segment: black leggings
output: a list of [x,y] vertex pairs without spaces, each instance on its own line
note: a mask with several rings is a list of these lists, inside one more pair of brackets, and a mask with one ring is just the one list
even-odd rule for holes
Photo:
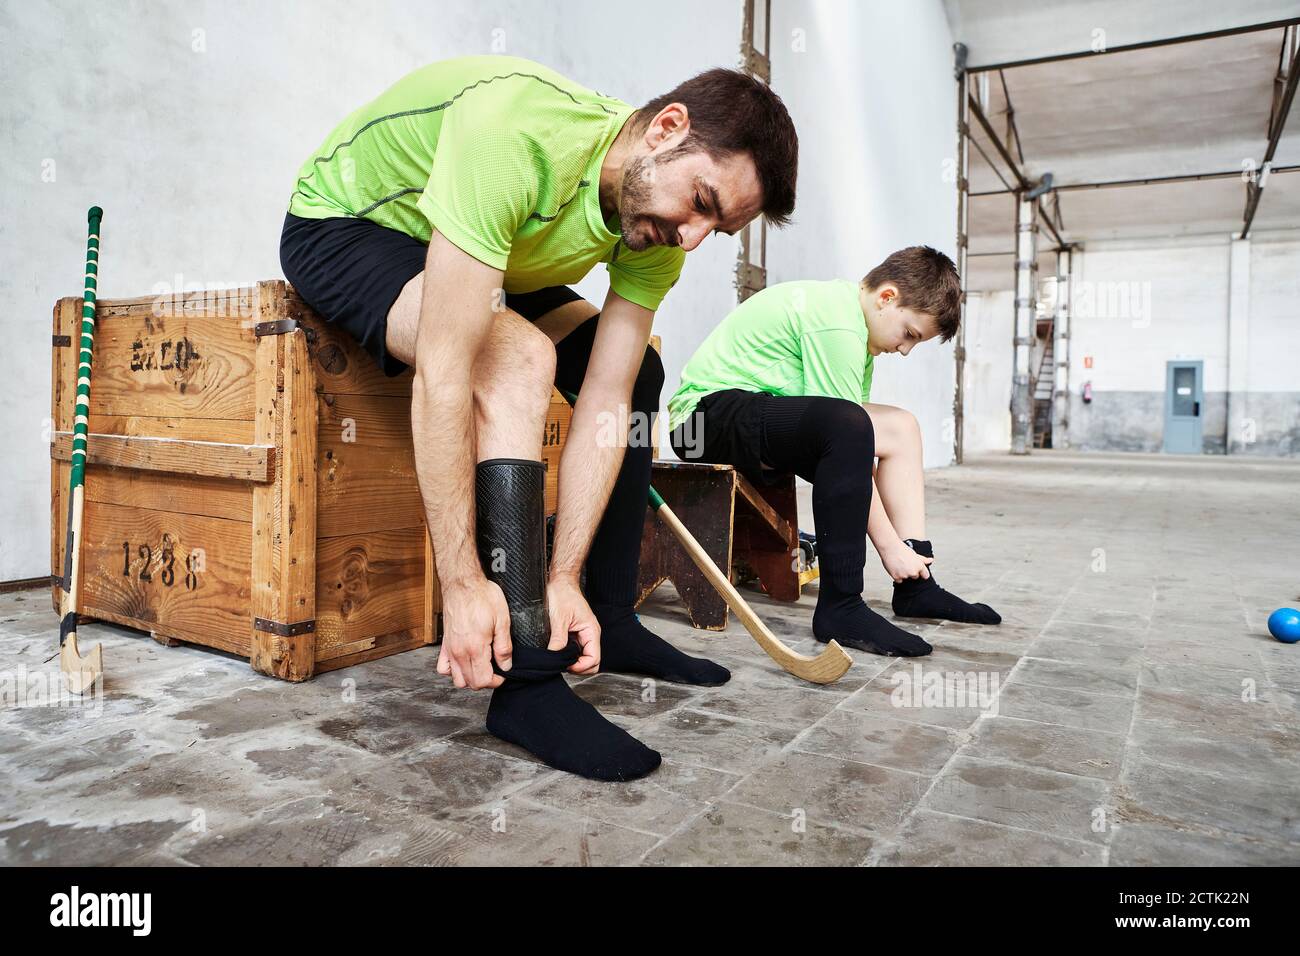
[[[761,480],[762,476],[752,474],[756,459],[779,473],[795,473],[813,484],[812,497],[822,594],[861,594],[866,553],[866,531],[872,491],[871,476],[875,450],[873,424],[862,405],[843,399],[807,396],[786,397],[730,390],[704,399],[697,410],[703,445],[692,460],[731,464]],[[684,446],[681,427],[670,438],[679,457],[688,458],[689,449]]]
[[[651,428],[637,430],[633,424],[633,436],[643,435],[646,440],[628,445],[607,506],[592,543],[586,563],[585,591],[589,604],[633,607],[637,596],[637,580],[642,531],[647,510],[653,452]],[[555,384],[561,391],[580,392],[600,319],[598,314],[557,343]],[[650,420],[656,414],[665,376],[663,365],[657,352],[648,345],[631,394],[631,411]]]

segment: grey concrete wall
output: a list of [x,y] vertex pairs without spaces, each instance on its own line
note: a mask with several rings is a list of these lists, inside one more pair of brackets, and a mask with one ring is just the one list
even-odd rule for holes
[[[1163,392],[1149,391],[1093,391],[1091,403],[1084,403],[1078,390],[1072,390],[1070,437],[1076,449],[1089,451],[1161,452],[1163,445],[1165,396]],[[1202,452],[1206,454],[1223,454],[1225,449],[1225,427],[1227,408],[1227,392],[1205,392],[1202,404],[1203,422]]]

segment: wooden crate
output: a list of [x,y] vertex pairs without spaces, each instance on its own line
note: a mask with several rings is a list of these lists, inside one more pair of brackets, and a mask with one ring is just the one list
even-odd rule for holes
[[[293,680],[436,642],[440,632],[439,593],[414,465],[410,418],[412,371],[389,379],[351,337],[318,318],[283,280],[228,291],[99,301],[91,388],[80,616],[148,630],[159,642],[204,644],[246,657],[256,671]],[[54,307],[51,410],[52,582],[55,612],[61,601],[81,298],[63,298]],[[559,459],[570,417],[568,404],[555,393],[545,433],[548,514],[554,512]]]

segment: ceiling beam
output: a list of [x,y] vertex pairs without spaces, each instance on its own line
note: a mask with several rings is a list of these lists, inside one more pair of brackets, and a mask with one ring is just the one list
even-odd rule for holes
[[[1018,193],[1028,192],[1035,186],[1024,175],[1016,161],[994,131],[990,122],[973,95],[968,95],[969,109],[994,145],[998,153],[1013,175],[1019,188],[1011,191]],[[1042,203],[1036,204],[1039,216],[1060,247],[1064,247],[1068,245],[1049,218],[1043,213]],[[989,165],[1005,184],[1006,180],[990,160]],[[969,141],[979,149],[978,142],[971,136]]]
[[[1287,66],[1285,86],[1281,91],[1280,100],[1276,96],[1270,114],[1270,133],[1267,148],[1257,177],[1247,182],[1247,202],[1243,220],[1243,228],[1239,238],[1247,238],[1260,202],[1267,177],[1271,174],[1271,165],[1296,94],[1297,84],[1300,79],[1300,48],[1293,51]],[[1294,27],[1285,31],[1283,39],[1283,57],[1289,45],[1295,47],[1291,35]]]
[[966,66],[969,73],[988,72],[1026,66],[1154,48],[1282,28],[1300,24],[1300,17],[1292,18],[1201,33],[1113,46],[1100,51],[1088,50],[978,66]]
[[1019,188],[1026,191],[1032,188],[1032,184],[1024,177],[1018,165],[994,130],[991,124],[973,95],[968,95],[968,99],[970,111],[991,141],[999,154],[1010,170],[1015,178]]
[[[1120,180],[1114,180],[1084,183],[1069,183],[1052,186],[1055,192],[1138,186],[1209,180],[1241,178],[1243,174],[1242,169],[1223,172],[1179,175]],[[973,198],[988,196],[1013,194],[1015,190],[1009,188],[1001,190],[987,190],[968,193]],[[1270,171],[1270,175],[1300,171],[1300,165],[1273,166]]]

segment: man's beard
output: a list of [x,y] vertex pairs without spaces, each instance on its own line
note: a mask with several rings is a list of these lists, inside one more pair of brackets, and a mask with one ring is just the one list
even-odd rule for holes
[[[625,163],[621,186],[619,215],[621,236],[625,245],[633,252],[643,251],[651,245],[647,229],[637,229],[642,220],[650,220],[650,216],[645,213],[652,197],[654,173],[656,168],[665,166],[691,152],[696,148],[684,141],[659,158],[642,155]],[[657,224],[665,245],[671,244],[669,230]]]
[[652,170],[657,161],[653,162],[643,155],[631,160],[625,164],[621,188],[619,215],[622,240],[629,249],[635,252],[644,251],[650,244],[646,231],[637,228],[652,194]]

